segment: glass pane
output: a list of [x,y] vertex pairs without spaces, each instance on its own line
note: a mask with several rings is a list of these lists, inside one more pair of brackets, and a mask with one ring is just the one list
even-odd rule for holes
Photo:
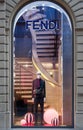
[[47,1],[42,2],[38,1],[40,2],[34,2],[30,4],[27,5],[20,10],[15,19],[13,31],[13,87],[13,111],[12,115],[13,119],[13,126],[24,127],[72,127],[73,125],[72,114],[73,111],[72,102],[72,66],[72,29],[70,20],[68,16],[64,10],[62,8],[55,4],[51,2],[45,2]]

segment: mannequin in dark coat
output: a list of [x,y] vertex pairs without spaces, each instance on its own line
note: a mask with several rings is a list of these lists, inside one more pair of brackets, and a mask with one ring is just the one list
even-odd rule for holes
[[34,101],[34,109],[35,119],[35,123],[37,123],[38,119],[38,104],[40,104],[40,109],[41,107],[40,112],[41,114],[40,115],[41,119],[40,117],[41,121],[41,125],[43,122],[43,117],[44,107],[44,103],[46,95],[45,86],[45,82],[42,78],[41,80],[41,74],[39,71],[37,74],[37,78],[34,80],[33,81],[32,94],[32,98]]

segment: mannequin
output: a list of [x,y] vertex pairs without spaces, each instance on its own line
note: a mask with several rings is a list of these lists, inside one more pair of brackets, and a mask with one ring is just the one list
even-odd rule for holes
[[46,95],[45,86],[45,82],[42,78],[41,80],[41,73],[39,72],[37,72],[37,77],[34,81],[33,79],[32,93],[32,99],[34,102],[34,107],[35,121],[36,126],[38,122],[38,104],[40,104],[40,109],[41,107],[40,113],[40,118],[41,116],[40,120],[41,118],[40,122],[42,126],[43,122],[43,117],[44,107],[44,103]]

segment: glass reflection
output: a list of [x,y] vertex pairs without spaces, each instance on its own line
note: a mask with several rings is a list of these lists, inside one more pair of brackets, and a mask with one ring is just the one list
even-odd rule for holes
[[[31,8],[26,11],[24,11],[18,19],[15,26],[14,31],[13,38],[14,36],[13,49],[13,70],[14,68],[13,76],[14,100],[13,105],[14,103],[13,113],[14,111],[13,118],[13,124],[14,126],[31,127],[38,127],[36,126],[43,127],[55,127],[72,126],[72,72],[72,32],[69,19],[68,19],[67,15],[65,15],[64,11],[60,13],[59,9],[48,6],[41,4],[39,5]],[[39,83],[40,82],[38,87],[43,89],[38,89],[36,79],[40,79]],[[37,72],[41,72],[41,78],[37,78]],[[69,94],[70,98],[66,98]],[[42,99],[41,97],[42,93],[43,93]],[[35,87],[32,86],[37,86]]]

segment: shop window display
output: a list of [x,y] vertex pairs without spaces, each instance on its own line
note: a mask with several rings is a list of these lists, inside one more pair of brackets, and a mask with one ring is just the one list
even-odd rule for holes
[[73,76],[72,67],[73,65],[72,60],[73,56],[72,49],[73,51],[72,34],[72,25],[69,17],[67,13],[58,5],[54,3],[45,1],[36,1],[38,2],[33,2],[28,4],[25,6],[18,12],[14,22],[13,33],[13,100],[14,98],[12,105],[13,105],[12,114],[13,121],[12,119],[13,128],[14,126],[21,127],[73,127],[73,121],[74,123],[73,116],[74,111],[73,100]]

